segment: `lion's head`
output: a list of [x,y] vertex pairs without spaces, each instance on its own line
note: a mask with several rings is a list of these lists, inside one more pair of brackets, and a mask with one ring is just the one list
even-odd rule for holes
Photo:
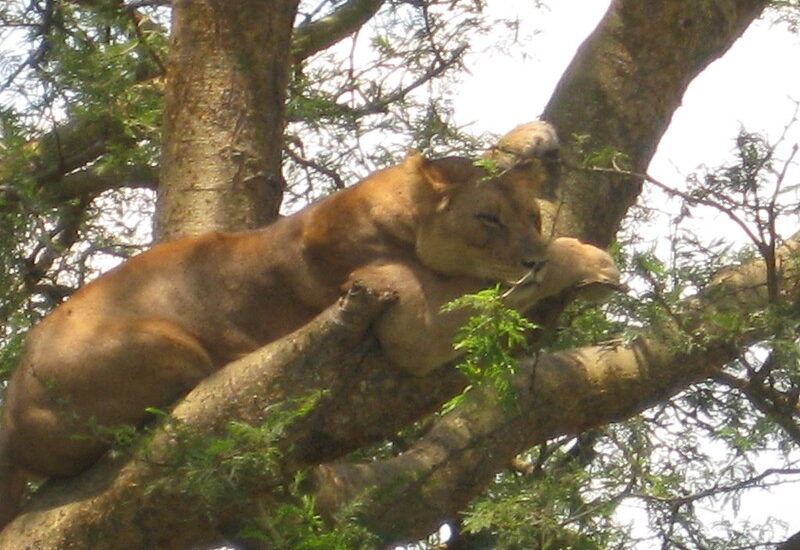
[[513,283],[538,271],[543,265],[547,249],[547,240],[542,236],[540,212],[537,197],[550,174],[545,164],[537,159],[529,159],[524,165],[505,170],[499,174],[491,175],[468,159],[450,158],[429,161],[421,158],[409,160],[418,164],[418,168],[437,193],[439,200],[432,212],[422,220],[417,230],[416,251],[418,258],[426,267],[443,274],[469,277],[505,283]]

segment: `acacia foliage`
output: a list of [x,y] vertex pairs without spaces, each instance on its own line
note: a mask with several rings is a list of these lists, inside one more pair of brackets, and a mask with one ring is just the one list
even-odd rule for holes
[[[796,231],[797,192],[793,146],[744,132],[736,138],[735,158],[729,165],[693,176],[686,186],[657,182],[682,205],[674,219],[666,255],[638,237],[649,205],[636,207],[618,238],[619,260],[628,272],[630,292],[601,309],[577,305],[568,309],[557,330],[543,338],[542,349],[571,349],[613,337],[632,339],[652,324],[675,324],[671,345],[680,348],[704,346],[680,319],[685,298],[706,287],[724,266],[761,256],[772,269],[770,308],[752,312],[708,314],[734,344],[753,331],[771,335],[741,349],[740,356],[703,381],[631,419],[550,441],[522,454],[512,471],[502,472],[460,520],[464,534],[456,544],[502,548],[634,548],[642,536],[668,547],[706,548],[767,547],[785,536],[778,523],[750,525],[727,516],[709,516],[703,509],[720,506],[732,511],[757,488],[796,480],[800,434],[796,304],[781,303],[774,291],[780,273],[773,251]],[[8,372],[27,327],[113,258],[125,257],[146,244],[149,234],[141,221],[152,213],[152,191],[157,185],[161,99],[169,10],[166,2],[41,2],[10,2],[1,8],[4,36],[14,45],[4,52],[2,82],[2,159],[0,163],[0,225],[2,370]],[[410,145],[434,153],[478,151],[482,140],[453,128],[448,105],[471,37],[498,24],[483,15],[480,2],[388,3],[360,32],[358,38],[296,61],[288,104],[284,175],[288,182],[284,208],[293,209],[396,159]],[[738,247],[729,239],[709,240],[687,225],[702,206],[732,218],[750,243]],[[612,149],[585,151],[580,169],[624,175],[624,160]],[[360,460],[395,454],[411,443],[423,428],[415,426],[380,446],[359,451]],[[287,523],[268,516],[268,527],[290,541],[286,524],[318,526],[302,500]],[[619,509],[633,502],[647,515],[651,532],[630,531]],[[337,7],[337,2],[303,3],[297,25],[310,24]]]

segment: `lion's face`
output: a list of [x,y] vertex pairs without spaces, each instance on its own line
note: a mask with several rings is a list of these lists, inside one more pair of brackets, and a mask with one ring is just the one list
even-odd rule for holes
[[541,234],[540,208],[536,199],[539,186],[532,183],[546,179],[546,172],[540,164],[511,170],[495,178],[487,179],[485,171],[462,159],[455,158],[429,162],[424,169],[440,195],[440,200],[434,212],[421,223],[417,234],[416,251],[421,262],[431,269],[443,274],[465,276],[504,283],[513,283],[540,270],[544,261],[548,244]]

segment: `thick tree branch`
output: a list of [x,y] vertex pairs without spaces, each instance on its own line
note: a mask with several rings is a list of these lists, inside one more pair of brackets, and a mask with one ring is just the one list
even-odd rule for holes
[[[339,359],[358,345],[373,318],[379,313],[391,296],[378,296],[363,289],[354,289],[343,299],[300,330],[234,363],[202,382],[172,412],[172,421],[156,430],[146,446],[125,466],[108,457],[87,473],[62,482],[51,482],[39,491],[25,512],[0,533],[0,549],[35,548],[39,549],[92,548],[94,533],[103,532],[104,547],[110,550],[151,548],[182,549],[199,542],[207,542],[216,536],[208,519],[196,504],[198,495],[171,493],[176,483],[152,483],[177,474],[166,465],[176,444],[176,425],[197,435],[219,433],[233,419],[254,423],[261,422],[272,404],[337,387],[342,376]],[[286,440],[280,450],[288,457],[293,440]],[[299,458],[294,467],[285,464],[287,476],[303,462]],[[251,487],[247,490],[257,494],[263,487]],[[220,522],[235,509],[220,514]]]
[[292,55],[297,62],[331,46],[357,31],[383,6],[384,0],[351,0],[338,8],[334,12],[319,20],[302,24],[295,29],[293,38]]
[[[579,162],[588,154],[604,150],[612,150],[623,154],[632,172],[645,172],[660,140],[691,81],[713,61],[723,55],[768,3],[764,0],[660,0],[644,3],[631,0],[614,0],[602,22],[583,44],[559,83],[542,117],[553,123],[564,142],[566,155]],[[588,185],[584,173],[568,173],[561,183],[562,202],[556,227],[558,233],[575,235],[606,247],[614,237],[620,221],[641,192],[641,179],[597,175]]]
[[101,170],[90,168],[79,170],[64,176],[58,187],[52,190],[53,197],[59,200],[67,200],[77,197],[93,197],[107,190],[123,188],[142,188],[154,190],[158,187],[158,171],[155,167],[144,165],[139,166],[132,165],[128,166],[118,166]]
[[[26,176],[31,179],[39,190],[43,199],[58,201],[65,199],[79,198],[84,195],[69,195],[67,189],[60,187],[64,176],[87,165],[105,153],[110,143],[132,145],[121,123],[111,114],[98,114],[94,117],[74,120],[69,123],[58,126],[40,138],[27,144],[26,148],[32,153],[25,160],[25,166],[19,166],[18,161],[10,159],[0,162],[0,181],[5,183],[20,178],[21,173],[27,172]],[[3,197],[7,201],[14,203],[13,187],[9,186]]]
[[[649,334],[628,344],[616,343],[540,355],[523,361],[517,381],[518,407],[510,412],[492,400],[491,395],[475,394],[465,406],[442,418],[412,448],[397,457],[367,464],[339,464],[318,466],[313,473],[319,505],[330,512],[352,499],[367,496],[364,515],[370,526],[387,537],[422,537],[434,530],[441,521],[455,517],[519,452],[559,435],[574,434],[631,416],[705,378],[736,357],[747,346],[769,335],[752,332],[735,337],[713,323],[713,314],[726,311],[755,312],[769,305],[764,261],[756,261],[728,271],[701,295],[687,302],[682,313],[692,334],[677,335],[673,326],[651,327]],[[797,304],[800,299],[800,240],[794,238],[777,253],[782,267],[780,297],[784,303]],[[687,338],[703,340],[704,346],[680,345]]]
[[[361,465],[324,465],[312,470],[319,500],[325,510],[333,510],[368,487],[378,487],[365,513],[372,526],[387,536],[408,537],[425,533],[443,519],[450,518],[520,451],[560,434],[573,433],[627,417],[705,377],[764,335],[750,332],[733,341],[710,320],[710,311],[753,311],[768,305],[763,261],[727,270],[706,292],[685,304],[686,327],[709,343],[701,348],[675,344],[684,337],[674,326],[654,327],[650,336],[628,344],[617,343],[543,355],[524,360],[518,381],[519,407],[510,413],[478,393],[462,408],[444,417],[407,452],[385,461]],[[351,352],[370,317],[381,305],[366,299],[367,306],[326,312],[316,322],[232,365],[198,386],[172,413],[192,432],[213,434],[233,418],[258,423],[268,405],[324,387],[331,395],[319,403],[313,414],[298,421],[282,448],[287,475],[393,433],[397,428],[424,414],[460,387],[460,378],[454,369],[445,368],[428,378],[409,378],[382,364],[376,348],[367,346]],[[109,461],[69,482],[50,483],[0,537],[0,549],[11,548],[27,533],[46,531],[53,542],[37,540],[38,548],[58,548],[95,530],[133,522],[148,526],[135,536],[168,538],[172,540],[120,540],[118,548],[132,548],[157,542],[159,547],[175,548],[213,533],[206,516],[190,514],[192,495],[146,490],[154,479],[169,479],[170,469],[161,467],[172,447],[170,426],[156,432],[146,452],[119,471]],[[800,242],[795,238],[779,250],[781,270],[781,299],[791,304],[800,301]],[[240,487],[248,506],[269,506],[272,497],[266,487]],[[216,519],[223,523],[238,521],[234,509]],[[56,524],[56,528],[41,530],[36,527]]]

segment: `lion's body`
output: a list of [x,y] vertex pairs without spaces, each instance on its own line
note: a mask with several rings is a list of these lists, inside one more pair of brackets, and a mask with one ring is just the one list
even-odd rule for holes
[[[32,330],[8,388],[0,428],[0,526],[14,513],[21,489],[21,472],[50,477],[72,475],[91,465],[108,447],[96,430],[126,424],[139,424],[147,418],[147,407],[164,407],[207,375],[235,359],[298,328],[335,301],[346,287],[357,280],[370,287],[395,290],[400,298],[377,322],[376,333],[387,357],[413,374],[422,375],[453,357],[452,337],[465,315],[440,315],[439,306],[457,296],[497,282],[509,283],[536,272],[539,284],[524,291],[518,307],[528,307],[542,297],[591,277],[614,279],[613,265],[602,251],[570,239],[558,239],[549,252],[540,232],[535,194],[545,172],[537,162],[488,181],[484,172],[465,159],[428,160],[413,154],[402,164],[377,173],[358,184],[260,230],[233,234],[210,234],[162,244],[134,258],[82,288]],[[544,259],[553,267],[542,270]]]

